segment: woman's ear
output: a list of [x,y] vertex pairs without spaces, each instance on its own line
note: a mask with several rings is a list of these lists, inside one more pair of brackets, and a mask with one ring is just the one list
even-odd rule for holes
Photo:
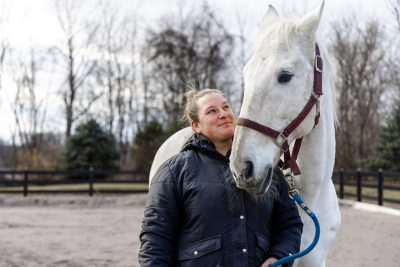
[[201,133],[201,131],[199,127],[199,123],[194,121],[192,121],[191,124],[191,126],[194,132],[195,131],[197,133]]

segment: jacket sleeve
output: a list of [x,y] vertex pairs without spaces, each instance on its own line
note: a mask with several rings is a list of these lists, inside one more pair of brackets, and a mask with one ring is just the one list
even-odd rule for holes
[[[288,194],[288,188],[281,172],[275,172],[276,179],[278,179],[279,199],[275,200],[272,217],[271,228],[271,248],[268,254],[268,257],[273,257],[280,259],[291,254],[297,253],[300,249],[301,238],[303,226],[295,201],[290,198]],[[293,266],[293,261],[283,265],[286,266]]]
[[153,178],[149,189],[140,236],[141,245],[138,258],[141,267],[150,266],[174,266],[175,250],[179,213],[177,197],[177,187],[174,181],[174,178],[167,162],[161,166]]

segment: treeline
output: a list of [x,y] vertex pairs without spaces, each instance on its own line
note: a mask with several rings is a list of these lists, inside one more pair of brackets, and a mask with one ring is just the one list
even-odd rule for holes
[[[127,11],[110,1],[99,1],[99,5],[92,7],[90,17],[83,13],[85,1],[60,0],[51,2],[63,38],[49,47],[32,47],[23,51],[11,46],[5,34],[0,34],[0,93],[9,90],[15,92],[11,105],[16,127],[11,130],[12,140],[5,140],[0,148],[1,167],[17,169],[25,168],[46,169],[63,168],[68,165],[68,147],[81,129],[91,123],[96,123],[109,139],[113,147],[109,154],[114,164],[109,167],[134,169],[147,172],[156,149],[169,135],[184,126],[180,122],[184,102],[183,94],[191,88],[218,88],[225,92],[235,109],[239,111],[243,89],[241,70],[252,51],[244,21],[238,14],[237,25],[225,22],[221,14],[206,2],[177,7],[175,12],[163,16],[155,23],[150,24],[137,12]],[[400,157],[391,144],[399,143],[398,116],[394,115],[399,106],[399,56],[393,45],[400,31],[399,0],[391,1],[393,15],[391,28],[384,27],[377,20],[354,24],[354,18],[342,18],[333,23],[323,36],[337,67],[336,82],[338,93],[338,115],[340,123],[337,133],[336,167],[348,169],[359,167],[399,170],[392,162],[399,162]],[[7,27],[7,19],[0,19],[0,29]],[[54,117],[54,107],[58,107],[62,115]],[[12,84],[3,82],[6,75],[11,76]],[[55,126],[66,130],[62,134],[51,128]],[[394,141],[387,136],[393,136]]]

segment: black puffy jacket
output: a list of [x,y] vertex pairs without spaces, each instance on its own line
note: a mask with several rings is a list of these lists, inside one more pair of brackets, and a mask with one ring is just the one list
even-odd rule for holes
[[140,266],[169,266],[214,267],[218,266],[259,267],[270,256],[281,258],[291,253],[296,253],[299,249],[303,225],[294,202],[288,196],[286,183],[281,177],[281,173],[275,171],[274,188],[275,193],[267,193],[260,197],[255,198],[235,186],[229,166],[229,159],[217,152],[212,142],[202,135],[194,134],[180,153],[166,161],[159,169],[153,178],[148,195],[140,236],[141,246],[139,254]]

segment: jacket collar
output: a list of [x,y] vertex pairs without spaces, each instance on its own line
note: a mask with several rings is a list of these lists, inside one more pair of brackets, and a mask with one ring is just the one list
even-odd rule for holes
[[182,149],[182,151],[189,150],[195,150],[200,151],[207,154],[213,154],[217,155],[226,159],[230,159],[229,158],[231,151],[230,149],[227,154],[228,155],[223,155],[216,150],[214,143],[205,136],[205,135],[197,133],[194,133],[188,140],[187,142]]

